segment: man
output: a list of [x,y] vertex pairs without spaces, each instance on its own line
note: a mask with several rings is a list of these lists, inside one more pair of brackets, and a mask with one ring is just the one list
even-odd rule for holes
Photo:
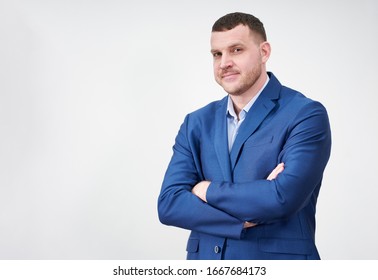
[[167,169],[158,202],[159,219],[162,223],[191,230],[187,246],[187,259],[320,259],[315,243],[315,208],[324,170],[330,156],[331,136],[327,112],[320,103],[307,98],[300,93],[282,85],[272,73],[266,72],[266,67],[271,51],[262,23],[252,15],[241,13],[232,13],[218,19],[212,27],[211,47],[215,79],[229,95],[188,115],[180,129],[173,148],[174,153]]

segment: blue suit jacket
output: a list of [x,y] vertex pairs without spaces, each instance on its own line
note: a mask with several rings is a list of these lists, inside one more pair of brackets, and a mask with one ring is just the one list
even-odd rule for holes
[[[331,137],[328,117],[325,109],[320,103],[307,98],[300,93],[281,85],[273,74],[269,73],[270,81],[249,111],[240,128],[231,151],[228,151],[226,114],[227,106],[227,98],[212,103],[186,116],[177,136],[173,149],[174,153],[167,169],[158,202],[158,210],[160,221],[165,224],[192,230],[187,245],[187,259],[320,259],[315,244],[315,216],[316,204],[324,170],[330,155]],[[207,192],[207,204],[191,193],[191,189],[202,180],[212,181]],[[275,180],[269,181],[265,179],[280,162],[285,162],[285,169]],[[243,221],[251,221],[259,225],[249,229],[243,229]]]

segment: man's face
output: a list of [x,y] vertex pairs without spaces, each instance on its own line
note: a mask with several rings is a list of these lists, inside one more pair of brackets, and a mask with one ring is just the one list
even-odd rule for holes
[[225,91],[231,95],[239,96],[248,91],[254,91],[254,86],[259,79],[265,72],[265,64],[268,59],[270,52],[270,47],[268,43],[258,39],[257,35],[250,31],[248,27],[243,25],[239,25],[230,30],[219,32],[212,32],[211,39],[211,52],[213,56],[213,65],[215,80],[223,87]]

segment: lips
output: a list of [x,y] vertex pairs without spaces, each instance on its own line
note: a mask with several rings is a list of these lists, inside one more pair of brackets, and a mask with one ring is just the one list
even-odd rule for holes
[[232,80],[240,74],[237,72],[225,72],[227,73],[223,73],[221,76],[222,79],[227,81]]

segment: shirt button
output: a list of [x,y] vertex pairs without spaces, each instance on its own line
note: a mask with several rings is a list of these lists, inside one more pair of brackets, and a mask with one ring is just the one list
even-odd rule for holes
[[217,246],[214,247],[214,252],[217,254],[221,252],[221,247]]

